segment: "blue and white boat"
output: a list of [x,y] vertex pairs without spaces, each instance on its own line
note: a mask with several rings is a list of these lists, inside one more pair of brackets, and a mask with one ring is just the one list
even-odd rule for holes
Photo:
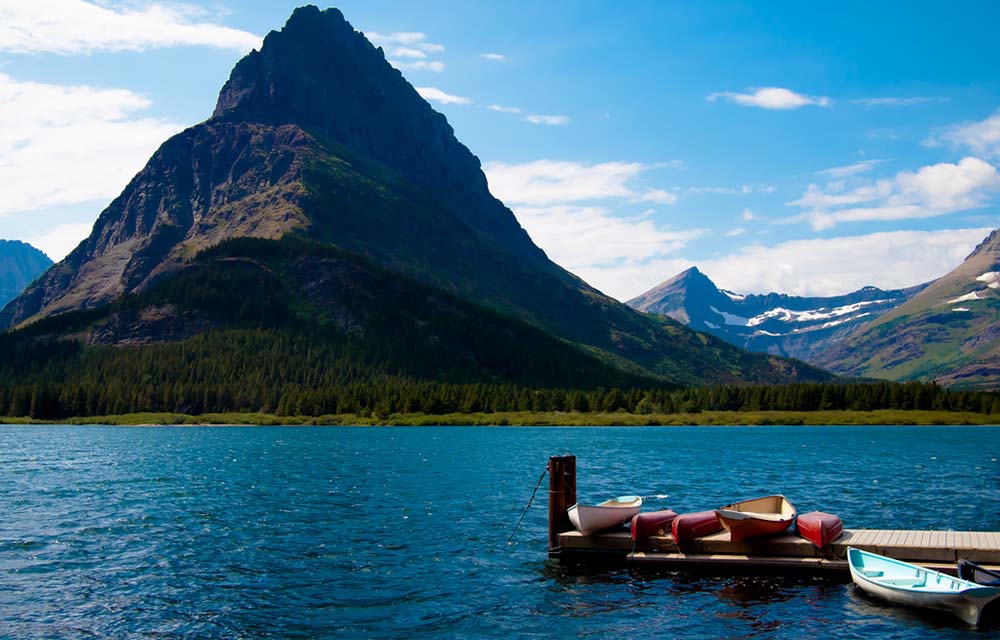
[[853,580],[861,589],[874,596],[894,603],[917,607],[937,609],[948,611],[969,624],[978,626],[984,610],[990,603],[1000,598],[1000,588],[984,586],[922,567],[854,548],[848,548],[849,566]]

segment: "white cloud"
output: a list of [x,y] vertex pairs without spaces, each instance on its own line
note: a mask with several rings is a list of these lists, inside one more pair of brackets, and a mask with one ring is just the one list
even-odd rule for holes
[[591,164],[563,161],[539,160],[522,164],[488,163],[484,166],[492,193],[507,204],[546,205],[556,203],[579,202],[609,198],[635,198],[638,194],[627,184],[648,167],[640,163],[610,162]]
[[0,216],[57,205],[107,199],[117,195],[157,147],[168,137],[180,129],[180,125],[165,120],[133,116],[150,106],[149,99],[127,90],[21,82],[0,73],[0,194]]
[[649,210],[637,216],[617,215],[614,209],[641,202],[672,204],[677,197],[665,190],[646,188],[637,183],[642,173],[658,166],[639,163],[608,162],[591,164],[561,161],[542,160],[521,164],[486,163],[484,167],[492,193],[512,207],[517,218],[538,245],[555,261],[612,295],[620,295],[623,284],[604,276],[652,260],[656,260],[680,249],[693,239],[704,234],[704,230],[674,230],[658,225]]
[[854,104],[860,104],[866,106],[878,106],[897,107],[910,106],[930,102],[943,102],[948,99],[945,98],[917,97],[879,97],[875,98],[863,98],[849,100]]
[[815,172],[818,174],[825,175],[835,178],[842,178],[867,172],[871,170],[879,164],[886,161],[882,159],[870,159],[861,161],[848,165],[835,167]]
[[763,87],[755,90],[751,93],[727,92],[719,92],[708,95],[707,100],[714,102],[721,98],[743,106],[756,107],[771,110],[786,110],[795,109],[809,105],[828,107],[833,103],[828,97],[819,96],[817,97],[800,94],[785,88],[775,87]]
[[649,189],[632,198],[631,202],[647,202],[651,203],[672,205],[676,203],[678,199],[676,195],[665,190],[659,189]]
[[23,241],[42,250],[55,262],[59,262],[83,240],[89,235],[93,227],[93,223],[69,223],[59,225],[40,233],[24,237]]
[[697,187],[687,187],[686,192],[694,194],[733,195],[747,195],[755,192],[769,194],[775,192],[775,187],[768,185],[760,185],[756,187],[749,185],[742,185],[739,187],[721,187],[717,186]]
[[491,110],[503,113],[516,114],[521,114],[521,109],[514,107],[503,106],[495,104],[490,104],[487,108]]
[[445,67],[444,63],[439,61],[432,61],[420,60],[412,62],[405,62],[394,60],[389,60],[391,65],[400,70],[418,70],[429,71],[439,73],[443,71]]
[[938,146],[945,144],[954,147],[967,147],[976,153],[995,158],[1000,158],[1000,108],[991,115],[982,121],[964,123],[946,128],[937,135],[924,141],[924,146]]
[[566,115],[553,115],[529,114],[523,119],[527,122],[534,124],[540,124],[558,126],[563,126],[569,124],[570,120]]
[[427,53],[421,50],[404,47],[396,47],[391,51],[389,55],[395,58],[409,58],[424,59],[427,57]]
[[[960,264],[976,245],[991,232],[990,227],[933,231],[903,231],[872,233],[867,235],[790,241],[771,246],[753,245],[721,258],[701,262],[697,265],[721,287],[743,293],[767,293],[773,291],[805,296],[842,294],[870,284],[887,289],[911,286],[940,277]],[[660,274],[651,287],[674,274]]]
[[743,235],[746,233],[746,228],[737,227],[726,231],[724,235],[727,237],[735,237]]
[[497,53],[483,53],[479,55],[485,59],[496,61],[505,61],[508,59],[505,55]]
[[423,98],[443,104],[458,104],[467,105],[473,103],[470,98],[449,94],[435,87],[416,87],[416,90]]
[[395,32],[384,34],[372,31],[366,31],[364,34],[366,38],[376,46],[382,47],[384,49],[391,46],[400,46],[418,49],[425,52],[439,52],[444,51],[445,47],[440,44],[429,42],[426,35],[421,32]]
[[0,4],[0,51],[23,53],[87,54],[105,51],[141,51],[149,49],[186,45],[209,46],[245,52],[260,46],[261,38],[255,34],[202,21],[209,16],[205,10],[187,4],[164,2],[144,3],[141,7],[134,4],[126,6],[87,2],[80,0],[6,0]]
[[588,283],[613,296],[619,296],[630,289],[631,283],[619,280],[617,274],[637,267],[647,261],[659,259],[684,247],[689,241],[704,234],[703,230],[673,230],[661,228],[647,216],[631,217],[618,217],[606,208],[597,206],[557,205],[548,207],[519,207],[514,210],[519,221],[533,239],[552,260],[585,279]]
[[748,208],[744,208],[742,215],[742,219],[745,221],[752,221],[760,218],[755,214]]
[[386,53],[388,61],[396,68],[400,70],[409,70],[428,71],[439,73],[444,70],[445,64],[438,60],[429,60],[428,56],[444,51],[445,47],[441,44],[430,42],[426,34],[419,32],[395,32],[384,34],[372,31],[366,31],[364,36],[376,46],[382,47]]
[[815,230],[829,229],[839,223],[878,220],[896,220],[933,217],[986,206],[993,194],[1000,191],[1000,176],[995,167],[977,158],[967,157],[955,164],[943,163],[922,167],[917,172],[901,171],[894,178],[880,180],[843,192],[836,183],[831,190],[811,184],[800,199],[787,203],[807,210],[803,213],[786,221],[808,220]]

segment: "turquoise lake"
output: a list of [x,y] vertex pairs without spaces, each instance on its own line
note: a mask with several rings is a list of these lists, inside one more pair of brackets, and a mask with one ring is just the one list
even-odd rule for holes
[[582,502],[631,493],[646,496],[646,509],[701,510],[764,493],[784,493],[801,512],[820,509],[841,515],[847,527],[977,530],[1000,530],[1000,427],[435,428],[225,428],[0,426],[0,636],[20,638],[590,638],[753,637],[896,638],[965,637],[975,632],[948,616],[879,605],[848,584],[817,580],[724,577],[617,570],[570,572],[546,560],[546,484],[509,548],[503,546],[551,454],[572,453],[578,456],[578,492]]

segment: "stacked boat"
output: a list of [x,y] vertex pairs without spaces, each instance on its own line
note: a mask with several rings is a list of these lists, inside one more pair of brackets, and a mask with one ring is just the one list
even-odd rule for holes
[[786,532],[796,520],[798,533],[821,549],[838,538],[844,530],[839,516],[816,511],[796,517],[796,510],[789,500],[782,495],[772,495],[736,502],[717,509],[679,514],[671,510],[641,513],[642,497],[627,495],[610,499],[595,505],[574,504],[568,510],[569,521],[584,535],[590,535],[629,523],[632,537],[638,543],[646,542],[650,536],[665,536],[669,533],[678,546],[723,530],[727,531],[732,542],[736,542],[779,535]]

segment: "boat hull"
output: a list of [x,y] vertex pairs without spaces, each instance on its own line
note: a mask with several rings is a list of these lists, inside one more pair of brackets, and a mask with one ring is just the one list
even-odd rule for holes
[[570,507],[567,511],[570,521],[581,534],[588,536],[603,530],[619,527],[629,522],[633,516],[640,512],[642,504],[642,498],[635,496],[623,496],[592,506],[577,504]]
[[851,548],[848,552],[850,572],[856,585],[870,595],[892,603],[915,607],[947,611],[970,625],[979,625],[984,608],[991,602],[1000,598],[1000,588],[981,586],[959,578],[954,578],[933,570]]
[[679,514],[671,523],[672,534],[675,544],[679,545],[719,531],[723,528],[714,510]]
[[738,543],[750,538],[773,536],[786,531],[795,519],[795,509],[787,499],[780,495],[774,495],[734,503],[715,511],[722,526],[729,532],[731,542]]
[[674,510],[664,510],[662,511],[640,513],[633,516],[631,520],[630,530],[633,541],[638,543],[642,543],[652,536],[662,536],[667,534],[671,529],[672,523],[678,515]]
[[957,571],[959,578],[985,586],[990,586],[995,587],[1000,586],[1000,572],[987,569],[967,560],[961,560],[958,564]]
[[808,540],[815,546],[821,549],[837,539],[842,535],[844,527],[841,518],[835,515],[817,511],[797,516],[796,525],[799,536]]

